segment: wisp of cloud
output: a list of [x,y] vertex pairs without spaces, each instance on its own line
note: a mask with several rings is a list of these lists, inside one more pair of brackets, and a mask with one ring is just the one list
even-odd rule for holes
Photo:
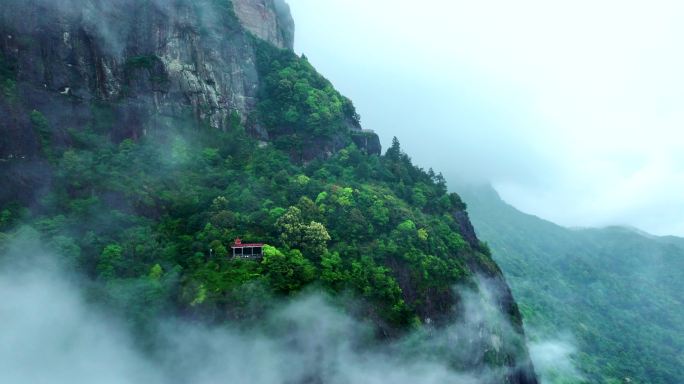
[[484,347],[503,348],[518,336],[490,300],[495,294],[483,279],[478,290],[463,290],[462,294],[466,316],[449,326],[437,329],[426,326],[412,334],[393,342],[378,343],[373,336],[373,327],[350,316],[323,294],[309,293],[287,300],[250,326],[200,324],[177,318],[161,320],[157,326],[152,347],[142,347],[121,318],[113,317],[86,299],[81,288],[82,282],[58,267],[54,257],[46,256],[39,249],[14,250],[0,259],[0,320],[0,383],[75,383],[86,382],[109,383],[243,383],[247,384],[300,383],[428,383],[481,384],[493,382],[507,372],[483,368],[459,369],[454,362],[479,362]]

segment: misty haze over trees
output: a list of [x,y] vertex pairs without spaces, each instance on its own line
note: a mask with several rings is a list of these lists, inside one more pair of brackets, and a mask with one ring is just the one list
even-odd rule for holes
[[[497,264],[475,234],[459,195],[448,192],[443,175],[416,167],[396,139],[383,155],[377,134],[362,128],[354,106],[303,57],[291,51],[293,25],[284,3],[270,0],[154,1],[120,0],[113,3],[96,0],[42,1],[10,1],[0,11],[1,109],[8,118],[1,121],[0,171],[4,182],[0,197],[0,286],[7,297],[0,309],[11,316],[0,334],[3,346],[1,381],[30,383],[35,381],[321,383],[376,382],[428,382],[537,384],[518,308]],[[231,257],[239,239],[260,245],[257,257]]]
[[684,93],[684,54],[679,47],[683,33],[684,3],[678,0],[627,1],[615,0],[577,0],[570,2],[538,0],[499,1],[427,0],[416,2],[405,0],[290,0],[298,31],[295,51],[301,52],[347,96],[353,99],[366,127],[377,130],[386,146],[396,135],[418,165],[441,170],[450,184],[462,179],[493,184],[503,198],[521,210],[566,226],[629,225],[657,235],[684,235],[684,150],[682,137]]
[[456,186],[468,204],[468,208],[479,235],[491,246],[494,258],[504,271],[518,301],[530,336],[546,339],[553,335],[563,336],[578,349],[572,359],[584,373],[588,382],[621,382],[626,377],[635,382],[674,383],[681,379],[684,347],[684,305],[681,293],[684,288],[684,239],[672,237],[656,237],[629,228],[613,227],[598,229],[567,229],[519,211],[502,201],[491,187]]
[[[437,71],[439,83],[404,88],[403,80],[421,82],[425,73],[409,61],[380,66],[395,85],[375,96],[372,85],[359,99],[375,113],[363,121],[353,101],[336,89],[359,78],[330,82],[305,55],[295,53],[295,23],[284,0],[5,0],[0,10],[0,321],[0,383],[298,383],[611,384],[675,383],[684,368],[681,289],[684,239],[654,236],[624,228],[570,230],[525,214],[502,202],[494,190],[450,183],[459,178],[488,179],[492,169],[482,156],[490,157],[500,175],[541,177],[531,165],[544,157],[517,156],[515,151],[492,156],[492,148],[502,148],[510,136],[494,134],[476,115],[490,110],[476,98],[451,98],[430,90],[451,88],[451,63]],[[458,143],[432,131],[443,126],[422,116],[424,104],[447,108],[450,121],[469,122],[454,130]],[[392,59],[391,50],[375,47],[370,54],[348,54],[363,62],[357,76],[373,76],[376,58]],[[369,26],[350,23],[356,18],[339,13],[345,28],[328,27],[350,42]],[[418,17],[425,9],[392,5],[374,26],[399,22],[408,9]],[[343,9],[360,16],[371,4],[350,1]],[[327,42],[310,53],[313,57],[348,44]],[[415,32],[401,25],[386,49]],[[311,13],[338,3],[316,1],[306,7]],[[407,92],[415,108],[396,107]],[[440,20],[466,16],[441,12]],[[304,41],[325,36],[306,31]],[[537,144],[521,141],[521,153]],[[307,31],[312,15],[302,12]],[[524,98],[505,107],[516,111]],[[297,11],[306,0],[291,0]]]
[[[661,235],[681,235],[683,226],[681,111],[684,77],[679,69],[684,62],[676,40],[683,32],[678,21],[684,14],[682,2],[662,0],[652,2],[582,1],[563,3],[530,0],[514,2],[472,2],[429,0],[416,5],[398,1],[328,0],[292,0],[301,37],[295,46],[354,100],[368,127],[397,135],[419,165],[439,166],[453,191],[461,192],[480,237],[489,243],[520,304],[532,338],[542,335],[562,339],[545,349],[571,353],[579,371],[573,377],[592,382],[680,382],[683,370],[680,286],[682,257],[678,237],[658,238],[631,228],[614,227],[573,231],[536,218],[530,218],[490,196],[492,191],[465,185],[493,183],[507,202],[522,210],[570,226],[628,225]],[[349,23],[357,27],[345,35],[335,33]],[[563,382],[560,378],[542,373],[542,381]],[[539,355],[535,361],[540,372]]]

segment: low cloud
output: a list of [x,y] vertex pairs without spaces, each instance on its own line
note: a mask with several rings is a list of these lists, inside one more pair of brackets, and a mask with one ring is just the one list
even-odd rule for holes
[[527,212],[570,226],[626,224],[657,234],[684,234],[684,167],[683,148],[684,54],[680,47],[684,1],[666,0],[625,2],[620,0],[557,2],[540,0],[506,1],[401,0],[290,0],[298,31],[296,46],[356,104],[365,127],[377,130],[386,146],[394,135],[418,164],[443,172],[452,186],[460,177],[475,182],[492,182],[507,201]]
[[[206,31],[223,31],[227,17],[217,12],[223,8],[216,7],[216,2],[211,0],[196,0],[189,2],[158,0],[141,1],[137,0],[34,0],[30,1],[16,0],[10,1],[0,12],[0,18],[3,26],[9,26],[18,33],[30,34],[43,29],[66,28],[65,21],[77,21],[89,37],[103,42],[97,46],[108,54],[118,58],[126,53],[127,45],[130,40],[131,31],[137,31],[148,26],[141,24],[140,16],[150,12],[158,13],[159,19],[169,19],[180,25],[192,20],[200,24]],[[64,29],[64,44],[68,43],[68,29]],[[138,41],[138,46],[144,46],[142,42]],[[26,15],[34,15],[27,20]]]
[[568,383],[583,382],[583,376],[577,368],[573,359],[577,353],[577,349],[571,337],[567,336],[540,340],[529,343],[530,355],[534,364],[542,384]]
[[490,370],[483,367],[483,350],[503,352],[521,337],[506,320],[493,301],[496,294],[484,279],[479,289],[462,291],[464,317],[450,326],[438,329],[427,326],[404,338],[390,343],[377,343],[372,326],[352,318],[321,294],[304,294],[288,301],[270,312],[252,326],[240,325],[209,326],[178,319],[160,320],[152,343],[141,343],[135,339],[123,319],[113,317],[97,305],[89,303],[80,287],[84,283],[59,268],[52,257],[36,256],[40,251],[22,246],[16,247],[0,257],[0,316],[3,325],[0,329],[0,382],[15,383],[174,383],[332,383],[428,383],[482,384],[492,382],[508,373],[507,369]]
[[78,383],[82,382],[113,383],[150,383],[161,382],[161,376],[150,362],[134,348],[133,343],[127,334],[110,320],[90,310],[70,285],[59,278],[44,272],[23,272],[19,274],[5,271],[0,278],[0,290],[3,298],[0,304],[0,317],[3,325],[0,331],[0,381],[7,383]]

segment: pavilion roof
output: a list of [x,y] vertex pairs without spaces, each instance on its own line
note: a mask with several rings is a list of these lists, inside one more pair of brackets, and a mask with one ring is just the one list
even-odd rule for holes
[[231,245],[231,248],[236,248],[255,247],[262,247],[266,244],[262,243],[244,243],[236,244],[238,243]]

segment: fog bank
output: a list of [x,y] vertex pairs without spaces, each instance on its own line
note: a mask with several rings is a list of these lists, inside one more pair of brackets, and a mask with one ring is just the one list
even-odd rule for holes
[[[134,337],[125,319],[104,311],[103,307],[89,302],[82,288],[87,282],[65,271],[56,260],[28,242],[12,246],[8,254],[0,256],[0,315],[3,325],[0,329],[0,383],[77,383],[86,382],[109,383],[238,383],[261,384],[313,382],[332,383],[428,383],[483,384],[495,381],[507,372],[487,370],[479,363],[486,345],[493,345],[497,350],[511,347],[520,338],[495,305],[497,294],[486,280],[481,280],[477,290],[462,289],[464,314],[459,321],[440,329],[426,326],[403,338],[389,343],[376,343],[372,326],[349,317],[325,295],[311,293],[288,299],[253,324],[213,326],[171,318],[159,320],[152,342],[142,342]],[[477,370],[464,370],[456,367],[465,362],[476,362]]]
[[419,2],[404,0],[289,0],[297,25],[296,48],[356,104],[365,127],[378,131],[386,148],[393,136],[398,136],[404,148],[420,165],[442,171],[452,185],[457,178],[493,183],[504,199],[518,208],[566,226],[629,224],[655,234],[684,235],[684,135],[681,128],[684,124],[684,53],[679,47],[683,33],[684,3],[673,0],[630,2],[609,0],[563,3],[534,0],[516,2],[431,0]]

